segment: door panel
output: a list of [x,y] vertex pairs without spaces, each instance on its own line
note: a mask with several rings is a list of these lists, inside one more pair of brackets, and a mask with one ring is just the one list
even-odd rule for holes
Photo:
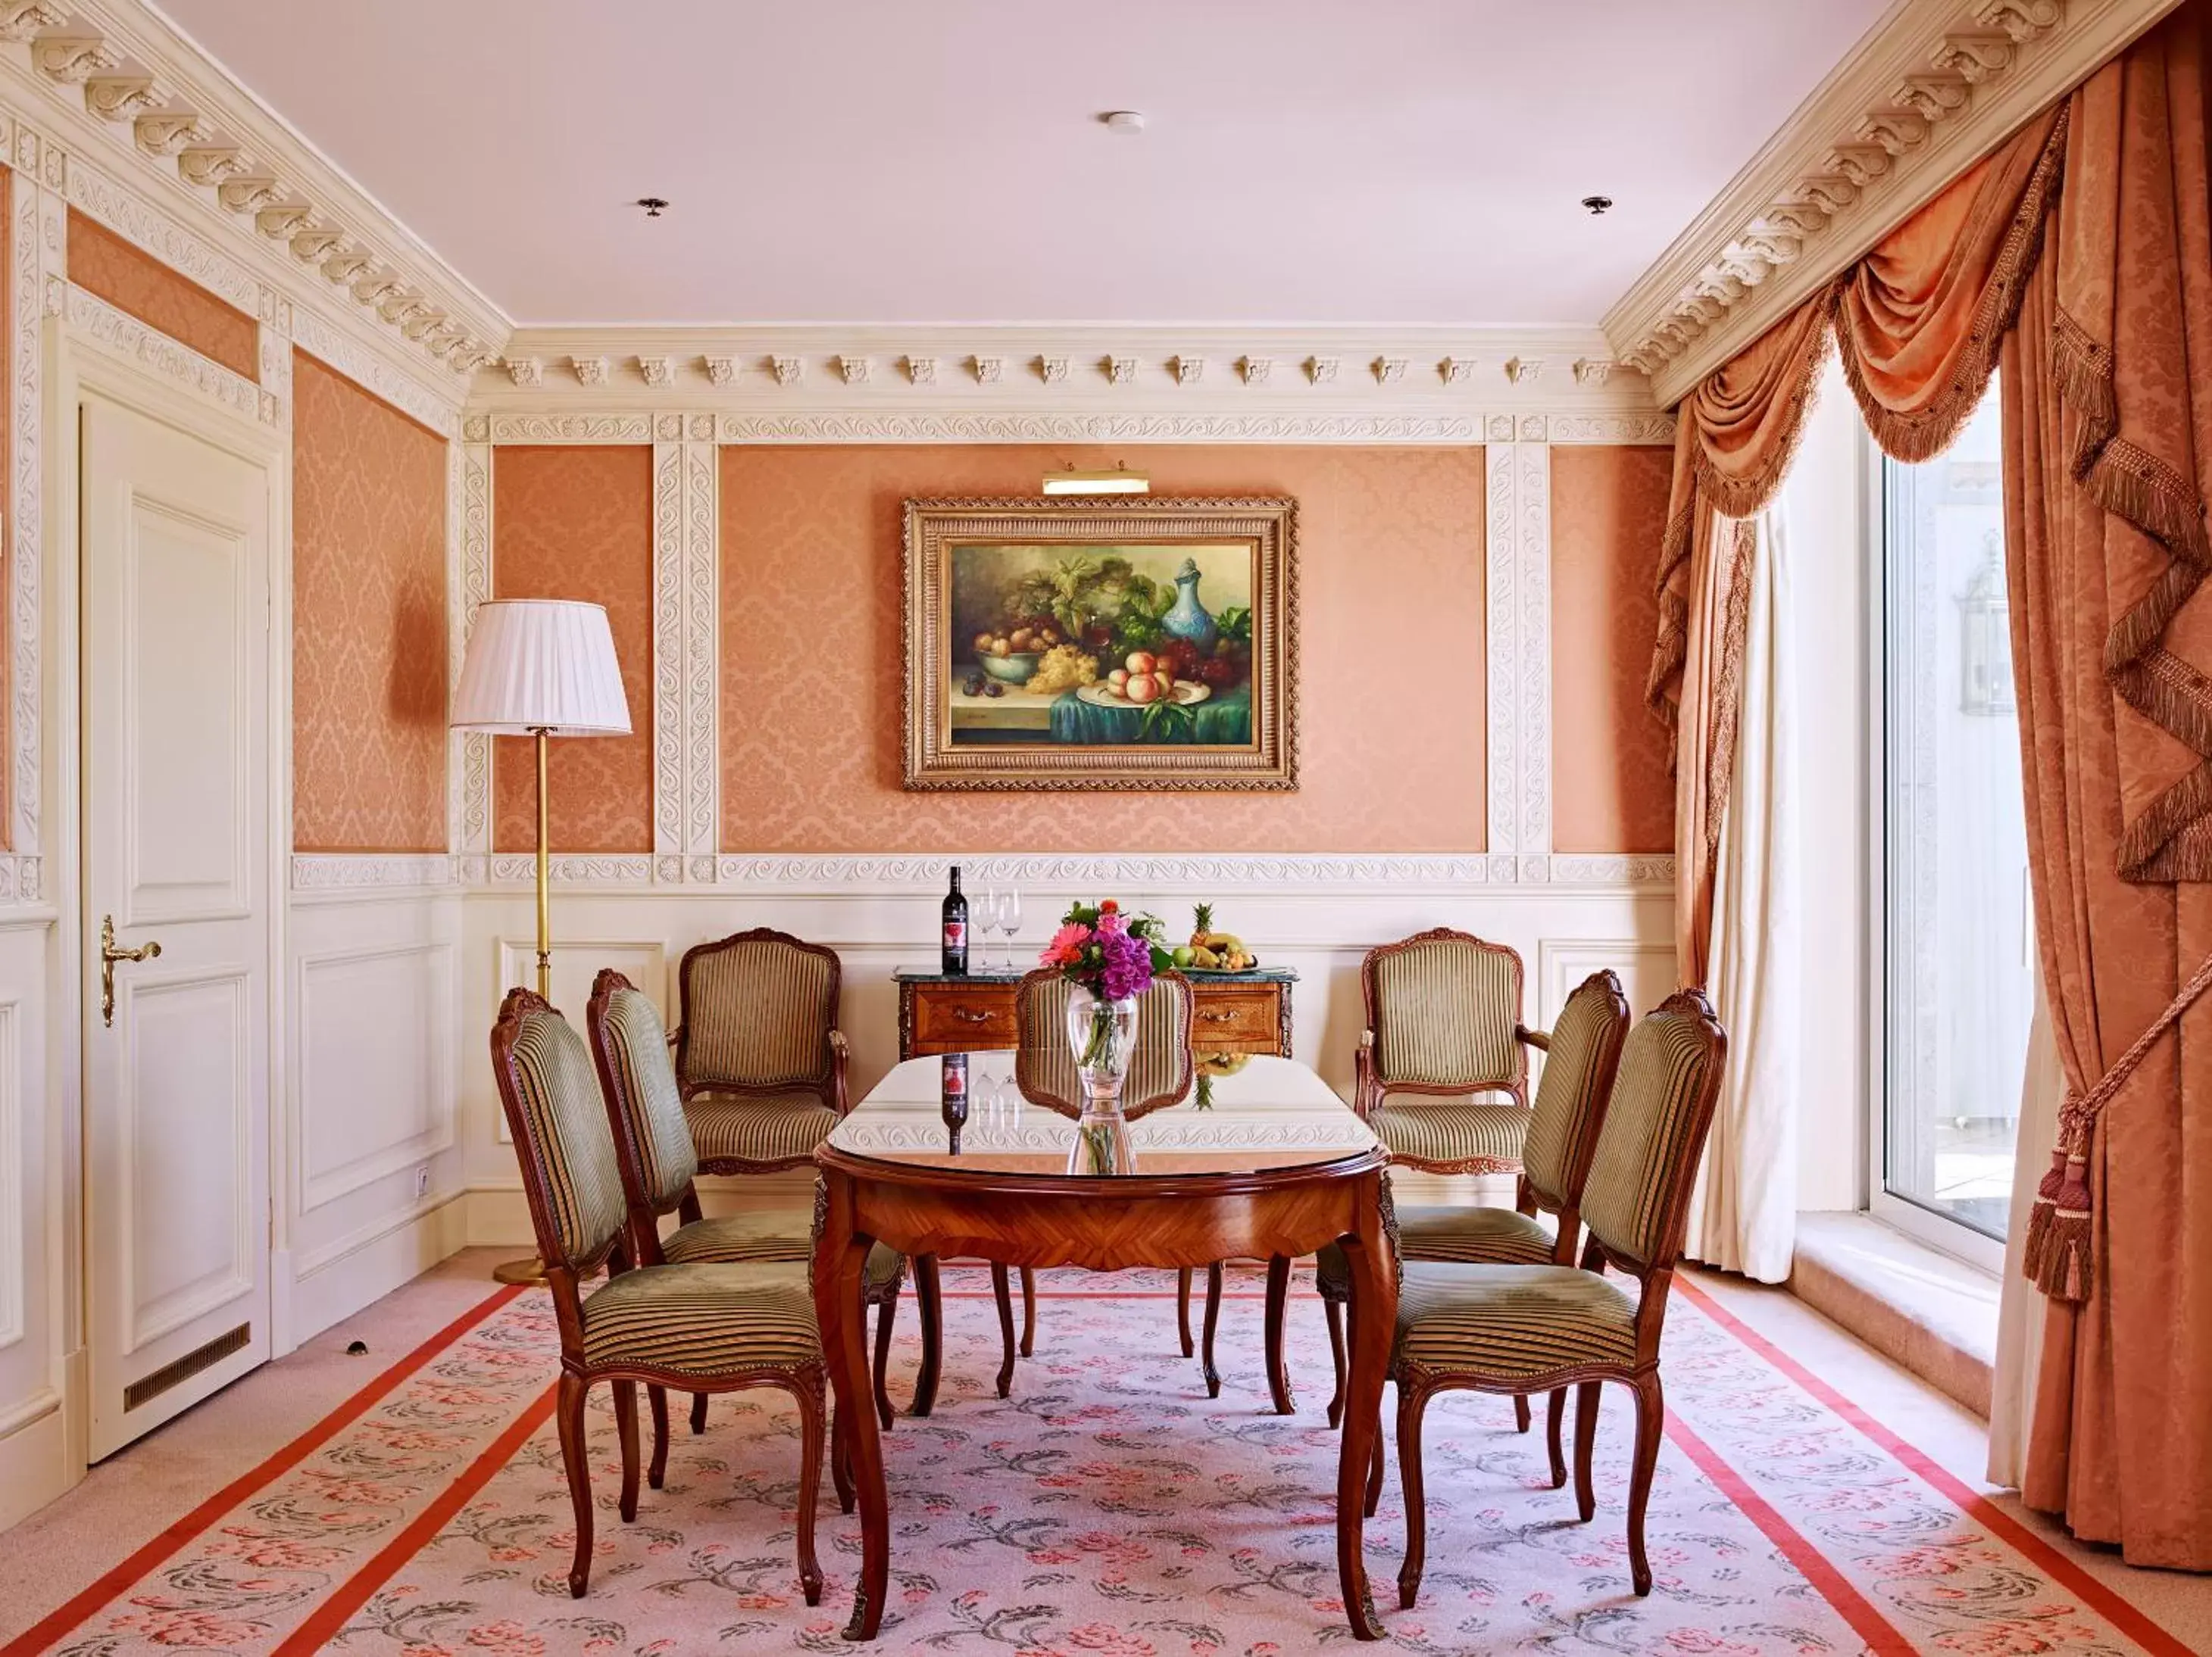
[[[269,1354],[269,950],[266,585],[270,555],[266,473],[179,428],[88,395],[82,414],[86,1205],[92,1456],[100,1459],[264,1360]],[[112,918],[118,948],[160,953],[113,963],[112,1023],[103,1015],[102,920]]]

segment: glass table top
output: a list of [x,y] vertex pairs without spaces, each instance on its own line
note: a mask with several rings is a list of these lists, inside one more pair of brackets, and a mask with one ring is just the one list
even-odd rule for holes
[[[1254,1055],[1230,1073],[1203,1076],[1182,1100],[1146,1114],[1129,1125],[1135,1176],[1212,1174],[1231,1176],[1323,1165],[1376,1156],[1379,1141],[1337,1094],[1309,1067],[1292,1060]],[[967,1108],[957,1125],[946,1113],[944,1059],[932,1056],[901,1063],[849,1111],[828,1138],[834,1150],[867,1160],[975,1173],[1079,1177],[1066,1171],[1077,1132],[1074,1120],[1022,1098],[1013,1082],[1013,1053],[968,1053]]]

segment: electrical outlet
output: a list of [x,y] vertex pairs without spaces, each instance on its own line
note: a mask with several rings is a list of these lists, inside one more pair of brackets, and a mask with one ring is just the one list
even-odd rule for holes
[[417,1201],[423,1199],[429,1193],[430,1171],[428,1165],[425,1164],[416,1168],[414,1181],[414,1194]]

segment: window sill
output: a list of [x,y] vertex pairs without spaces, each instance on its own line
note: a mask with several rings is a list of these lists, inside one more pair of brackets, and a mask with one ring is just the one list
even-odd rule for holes
[[1950,1256],[1864,1213],[1801,1213],[1789,1287],[1795,1295],[1877,1351],[1986,1419],[1989,1412],[1998,1316],[1999,1282],[1996,1275]]

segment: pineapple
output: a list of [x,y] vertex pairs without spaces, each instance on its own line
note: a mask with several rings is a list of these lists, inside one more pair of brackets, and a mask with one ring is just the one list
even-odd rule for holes
[[1192,966],[1208,970],[1243,970],[1257,963],[1255,958],[1235,935],[1216,932],[1212,927],[1213,905],[1199,902],[1194,908],[1194,925],[1189,944]]
[[1202,947],[1206,944],[1212,930],[1213,905],[1202,902],[1195,905],[1194,911],[1194,929],[1189,942],[1193,948]]

